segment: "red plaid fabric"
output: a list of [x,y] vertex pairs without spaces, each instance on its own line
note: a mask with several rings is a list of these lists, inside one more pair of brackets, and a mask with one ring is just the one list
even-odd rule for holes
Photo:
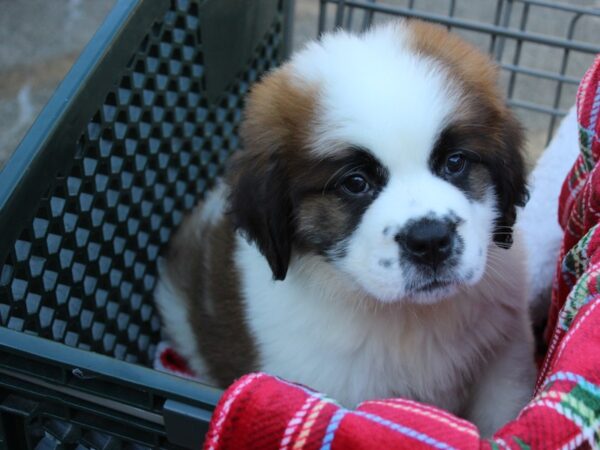
[[556,274],[548,333],[550,346],[542,367],[534,397],[515,420],[506,425],[489,440],[481,439],[475,426],[440,409],[404,399],[375,400],[363,403],[355,410],[347,410],[321,394],[266,374],[250,374],[237,381],[224,394],[213,415],[205,446],[207,450],[242,449],[386,449],[390,448],[491,449],[553,449],[600,448],[600,306],[600,232],[597,227],[600,222],[600,124],[600,56],[581,82],[577,98],[581,153],[564,184],[560,199],[560,223],[564,230],[564,239]]

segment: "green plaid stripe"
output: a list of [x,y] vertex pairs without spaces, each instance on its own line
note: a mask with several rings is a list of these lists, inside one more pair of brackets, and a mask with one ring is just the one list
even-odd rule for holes
[[599,225],[597,224],[589,230],[586,234],[567,254],[563,259],[562,268],[562,272],[570,274],[577,279],[566,300],[559,318],[559,325],[563,330],[567,330],[570,326],[575,316],[582,306],[589,301],[591,294],[590,288],[593,281],[597,284],[593,286],[599,293],[598,286],[600,271],[597,270],[585,272],[589,262],[588,251],[590,242]]
[[595,164],[592,153],[591,144],[592,138],[591,140],[590,131],[580,125],[579,126],[579,140],[581,153],[583,156],[584,163],[586,168],[588,172],[592,170]]

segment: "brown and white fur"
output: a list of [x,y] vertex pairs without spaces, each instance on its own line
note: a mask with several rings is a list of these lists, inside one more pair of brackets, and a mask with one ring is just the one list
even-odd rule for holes
[[526,304],[523,257],[518,237],[512,243],[512,225],[526,196],[521,129],[497,92],[497,70],[485,56],[442,28],[419,22],[397,22],[378,26],[359,36],[339,30],[308,46],[287,63],[265,76],[250,92],[241,133],[245,148],[234,156],[225,180],[189,216],[173,239],[164,263],[156,298],[168,335],[177,349],[200,375],[222,387],[248,371],[265,371],[315,388],[351,407],[367,399],[402,396],[437,405],[474,421],[488,435],[515,415],[531,395],[534,373],[531,333]]

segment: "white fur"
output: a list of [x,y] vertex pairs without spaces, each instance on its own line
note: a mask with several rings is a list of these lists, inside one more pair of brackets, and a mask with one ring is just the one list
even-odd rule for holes
[[198,379],[205,383],[215,385],[215,381],[209,374],[208,368],[199,351],[197,344],[197,340],[188,318],[188,309],[183,296],[174,288],[169,280],[163,272],[154,293],[155,302],[161,314],[163,327],[168,331],[169,337],[177,350],[186,360]]
[[576,108],[572,107],[569,113],[563,120],[554,138],[539,159],[529,178],[530,199],[519,215],[517,226],[524,234],[527,252],[528,270],[529,302],[535,307],[547,311],[549,299],[549,291],[556,268],[556,260],[558,256],[563,235],[562,231],[558,222],[558,200],[563,181],[579,154],[577,117]]
[[222,219],[226,202],[227,188],[225,184],[221,181],[218,181],[212,190],[207,195],[199,211],[198,226],[198,230],[199,232],[207,227],[213,225]]
[[[412,294],[405,289],[409,282],[419,279],[420,275],[401,265],[401,253],[393,237],[409,220],[424,217],[432,213],[441,218],[452,212],[464,221],[456,230],[464,243],[464,249],[460,257],[460,263],[452,273],[457,281],[471,285],[479,281],[484,273],[487,252],[494,216],[493,199],[491,194],[482,202],[470,202],[461,191],[452,185],[432,175],[426,166],[420,167],[415,166],[412,170],[413,175],[408,176],[393,175],[384,190],[364,214],[358,228],[349,240],[347,256],[334,263],[358,280],[366,291],[380,300],[389,302],[398,301],[430,302],[436,300],[437,296]],[[391,261],[390,265],[385,266],[379,263],[383,260]],[[446,296],[456,290],[440,292]]]
[[[456,295],[436,305],[419,306],[397,302],[392,304],[379,303],[368,295],[352,280],[318,257],[294,258],[285,282],[274,282],[267,262],[255,246],[238,236],[235,255],[236,267],[240,274],[247,321],[259,350],[259,369],[312,387],[327,394],[350,408],[365,400],[403,396],[418,399],[464,415],[478,425],[483,435],[489,435],[513,417],[531,395],[534,371],[531,361],[532,339],[521,299],[524,274],[520,239],[507,251],[491,247],[486,274],[476,286],[460,290]],[[214,382],[208,374],[207,366],[197,348],[195,335],[189,324],[185,302],[163,276],[154,294],[166,328],[175,347],[188,361],[200,379],[209,384]],[[496,361],[486,369],[484,359],[491,359]]]
[[[294,259],[285,282],[274,282],[268,264],[257,249],[240,237],[235,259],[241,275],[248,321],[260,350],[262,370],[305,384],[324,392],[351,408],[368,399],[405,396],[432,403],[458,414],[468,402],[478,406],[468,415],[487,435],[514,416],[531,395],[534,371],[531,359],[531,337],[520,290],[524,282],[524,273],[518,244],[508,251],[494,249],[487,273],[478,285],[463,290],[445,301],[429,307],[400,303],[384,305],[369,297],[350,277],[346,277],[317,256]],[[492,351],[499,370],[484,373],[484,359],[489,357]],[[482,405],[493,397],[507,397],[511,402]],[[471,398],[472,386],[482,382],[480,390]],[[511,383],[503,381],[509,374]],[[511,370],[519,375],[510,375]]]
[[430,59],[407,50],[411,40],[404,28],[393,22],[373,29],[363,35],[356,35],[341,31],[325,36],[321,42],[311,44],[293,58],[291,65],[293,75],[300,85],[315,85],[319,87],[319,113],[314,127],[312,151],[323,156],[349,144],[364,146],[369,149],[377,149],[377,156],[389,167],[401,167],[412,160],[420,164],[426,163],[428,155],[447,117],[456,107],[459,94],[440,64],[434,64]]

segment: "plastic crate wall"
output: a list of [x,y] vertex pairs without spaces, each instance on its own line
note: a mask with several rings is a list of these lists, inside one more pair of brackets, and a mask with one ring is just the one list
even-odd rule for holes
[[530,150],[534,155],[539,153],[549,141],[560,120],[574,103],[576,90],[580,79],[600,49],[600,4],[594,0],[580,0],[567,2],[563,0],[320,0],[319,32],[341,26],[355,30],[364,29],[372,23],[396,17],[416,18],[442,24],[490,54],[502,68],[500,80],[510,106],[516,110],[527,128]]
[[[149,430],[141,432],[126,421],[104,417],[98,414],[58,405],[45,401],[38,401],[15,395],[9,395],[0,406],[0,450],[18,450],[25,449],[48,450],[70,449],[79,450],[95,449],[126,450],[149,450],[153,448],[166,448],[164,436],[161,440]],[[109,435],[104,430],[112,432]]]
[[240,121],[244,95],[261,73],[278,63],[282,55],[283,2],[279,1],[279,13],[250,62],[215,103],[206,94],[204,52],[199,20],[201,1],[173,0],[163,19],[154,23],[121,74],[119,83],[110,90],[76,142],[75,156],[70,166],[62,169],[35,207],[29,206],[35,213],[33,219],[21,228],[18,238],[0,266],[0,325],[13,329],[132,362],[149,364],[160,336],[160,323],[151,297],[156,280],[157,257],[185,212],[191,208],[221,172],[230,153],[238,148],[237,127]]

